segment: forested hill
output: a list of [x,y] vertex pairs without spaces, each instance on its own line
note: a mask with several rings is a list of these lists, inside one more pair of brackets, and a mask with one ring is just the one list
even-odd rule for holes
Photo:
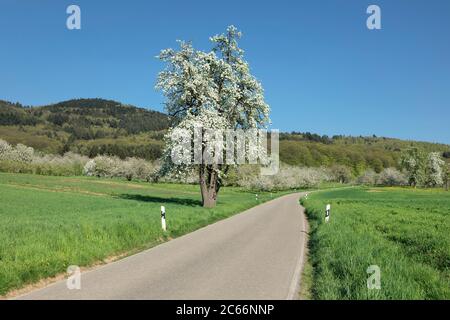
[[[162,113],[119,103],[111,100],[97,99],[76,99],[45,106],[29,107],[0,100],[0,138],[12,144],[21,143],[47,153],[63,153],[71,151],[93,157],[99,154],[117,155],[122,158],[133,156],[149,159],[156,159],[161,155],[163,135],[169,124],[169,117]],[[280,134],[280,157],[282,162],[293,165],[316,166],[342,164],[352,169],[355,174],[370,167],[378,172],[387,167],[398,167],[398,160],[403,149],[417,147],[427,152],[437,151],[449,160],[450,156],[450,145],[411,141],[380,137],[322,136],[311,133],[290,132]]]
[[[116,101],[100,99],[74,99],[50,105],[35,107],[25,107],[18,103],[12,104],[12,103],[0,100],[0,125],[35,125],[40,124],[63,129],[68,132],[74,133],[76,138],[81,138],[86,139],[97,138],[89,134],[94,132],[98,135],[102,135],[101,129],[117,129],[125,131],[128,135],[143,132],[163,130],[167,128],[168,124],[168,116],[162,113],[129,105],[124,105]],[[82,129],[94,129],[90,132],[82,132]]]
[[369,136],[371,137],[335,136],[331,137],[308,133],[280,133],[280,157],[283,162],[293,165],[318,166],[331,166],[335,164],[342,164],[352,169],[355,174],[359,174],[369,167],[379,173],[384,168],[394,167],[399,168],[399,161],[402,151],[415,147],[427,153],[432,152],[438,152],[450,162],[450,146],[445,144],[411,141],[383,137]]
[[120,103],[115,101],[102,99],[76,99],[38,107],[29,107],[16,103],[0,101],[0,138],[14,144],[21,143],[49,153],[61,153],[72,151],[92,156],[102,153],[114,154],[123,157],[130,155],[146,158],[155,158],[160,155],[162,131],[167,129],[169,122],[169,117],[165,114],[159,112]]

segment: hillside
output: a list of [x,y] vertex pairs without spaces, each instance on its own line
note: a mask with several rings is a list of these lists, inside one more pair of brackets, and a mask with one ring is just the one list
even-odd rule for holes
[[370,168],[379,173],[385,168],[394,167],[399,167],[399,159],[403,150],[413,147],[416,147],[426,152],[439,152],[450,161],[450,146],[443,144],[403,140],[376,136],[366,137],[338,136],[329,137],[308,133],[285,133],[280,135],[280,155],[281,161],[291,165],[300,165],[316,167],[321,165],[330,166],[337,164],[345,165],[352,169],[354,174],[358,175],[366,169]]
[[[93,157],[99,154],[117,155],[122,158],[133,156],[153,160],[160,156],[163,144],[162,137],[169,124],[169,117],[162,113],[119,103],[115,101],[100,99],[76,99],[45,106],[35,107],[28,107],[0,100],[0,138],[14,144],[21,143],[47,153],[63,153],[70,151]],[[280,157],[282,162],[292,165],[311,166],[331,166],[336,164],[347,165],[356,175],[371,167],[377,172],[388,167],[397,167],[401,151],[410,147],[417,147],[427,152],[436,151],[441,152],[446,158],[450,158],[450,145],[411,141],[380,137],[321,136],[310,133],[293,132],[280,134]]]
[[92,156],[101,153],[116,154],[125,158],[129,153],[144,158],[154,158],[159,156],[160,142],[162,135],[157,132],[167,129],[169,121],[168,116],[162,113],[119,103],[111,100],[97,99],[74,99],[55,104],[37,107],[25,107],[18,103],[14,104],[4,101],[0,101],[0,138],[14,144],[21,143],[42,151],[52,153],[63,153],[67,151],[72,151]]

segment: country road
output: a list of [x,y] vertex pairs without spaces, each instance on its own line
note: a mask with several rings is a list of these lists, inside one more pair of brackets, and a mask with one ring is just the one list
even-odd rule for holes
[[17,299],[296,299],[298,295],[298,288],[306,241],[306,221],[303,210],[298,201],[302,194],[298,193],[284,196],[250,209],[242,213],[200,229],[191,233],[115,262],[81,273],[81,289],[67,290],[66,281],[60,281],[43,288],[18,297]]

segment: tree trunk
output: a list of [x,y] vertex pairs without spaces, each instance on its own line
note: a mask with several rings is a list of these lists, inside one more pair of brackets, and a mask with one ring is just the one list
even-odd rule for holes
[[199,174],[199,179],[200,187],[202,198],[202,203],[203,207],[208,208],[212,208],[216,206],[217,198],[217,194],[219,189],[217,172],[210,166],[200,165]]

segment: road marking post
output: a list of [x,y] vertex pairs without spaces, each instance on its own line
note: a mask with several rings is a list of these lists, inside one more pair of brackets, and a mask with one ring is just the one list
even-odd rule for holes
[[325,218],[325,222],[327,222],[328,224],[330,217],[330,215],[331,205],[329,204],[326,205]]
[[257,202],[258,200],[258,194],[255,194],[255,198]]
[[162,228],[165,232],[166,230],[166,218],[165,207],[163,206],[161,206],[161,218]]

